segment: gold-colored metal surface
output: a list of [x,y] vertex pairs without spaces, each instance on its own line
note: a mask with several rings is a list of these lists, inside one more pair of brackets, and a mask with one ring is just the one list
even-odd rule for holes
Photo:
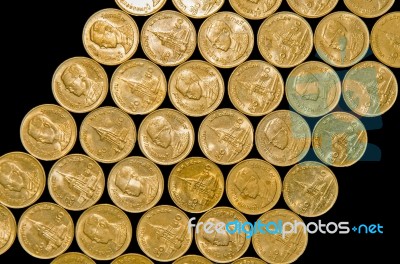
[[196,0],[171,0],[174,5],[180,12],[189,17],[197,19],[205,18],[217,12],[223,5],[225,1],[226,0],[204,0],[200,1]]
[[195,255],[187,255],[180,258],[173,262],[173,264],[212,264],[212,262],[205,258],[201,256]]
[[229,0],[232,7],[238,14],[248,19],[264,19],[272,14],[281,6],[282,0]]
[[0,236],[0,256],[10,249],[10,248],[13,244],[15,240],[17,232],[17,226],[15,218],[13,214],[8,208],[1,204],[0,205],[0,225],[1,229]]
[[126,12],[132,15],[137,16],[147,16],[152,14],[158,11],[164,6],[167,1],[168,0],[115,0],[115,1],[120,8]]
[[144,264],[153,264],[153,262],[148,258],[142,255],[133,253],[129,253],[121,256],[112,261],[111,264],[137,264],[135,263]]
[[395,2],[395,0],[366,0],[368,1],[362,0],[344,0],[343,2],[350,11],[357,15],[361,17],[367,18],[371,18],[378,17],[388,12]]
[[53,264],[96,264],[92,259],[85,255],[81,253],[77,252],[68,252],[59,256],[50,263]]
[[287,2],[293,11],[304,17],[311,18],[316,18],[324,16],[331,12],[334,9],[338,2],[338,0],[287,0]]
[[265,264],[267,263],[262,260],[257,258],[251,257],[243,257],[245,258],[241,258],[233,262],[232,264]]

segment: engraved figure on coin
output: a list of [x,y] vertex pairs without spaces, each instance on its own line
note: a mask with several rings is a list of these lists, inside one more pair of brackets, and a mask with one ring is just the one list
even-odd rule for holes
[[31,171],[23,171],[18,164],[11,161],[7,161],[0,163],[0,186],[12,193],[17,195],[24,199],[28,199],[35,195],[40,185],[39,180],[36,176],[37,172]]
[[12,228],[10,224],[9,218],[6,214],[2,214],[0,211],[0,227],[1,225],[0,232],[0,249],[4,247],[8,242],[11,236],[11,228]]
[[128,129],[124,127],[121,128],[113,126],[107,127],[96,127],[92,126],[92,128],[96,131],[99,136],[101,141],[103,141],[107,142],[111,144],[114,151],[117,153],[121,152],[125,147],[126,144],[128,140]]
[[274,239],[271,241],[271,245],[269,246],[270,250],[269,250],[271,258],[273,261],[281,263],[286,262],[295,252],[299,246],[304,235],[303,230],[301,230],[296,233],[292,234],[290,234],[284,238],[280,235],[272,235]]
[[304,14],[313,15],[317,15],[325,9],[325,7],[333,0],[322,0],[318,1],[310,0],[305,0],[302,6],[302,9],[301,9]]
[[[31,223],[33,232],[37,232],[42,240],[46,241],[46,244],[41,242],[34,246],[36,247],[38,251],[46,250],[47,252],[51,252],[61,247],[68,231],[69,226],[66,225],[56,220],[53,223],[47,224],[28,218]],[[31,233],[30,235],[34,237],[36,234]]]

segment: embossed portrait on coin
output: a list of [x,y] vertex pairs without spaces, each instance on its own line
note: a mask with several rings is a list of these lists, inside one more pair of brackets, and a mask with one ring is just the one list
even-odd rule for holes
[[151,200],[157,193],[158,182],[156,176],[150,176],[152,175],[144,176],[140,176],[133,167],[129,166],[124,166],[117,175],[115,179],[115,186],[124,194],[133,197],[139,197],[143,195],[147,197]]
[[103,49],[119,49],[124,55],[127,54],[132,47],[133,43],[133,34],[131,29],[127,26],[117,27],[106,21],[101,20],[94,22],[90,29],[90,40],[100,48]]
[[106,244],[114,251],[118,250],[124,243],[126,238],[126,231],[124,226],[109,221],[104,217],[98,214],[93,214],[87,218],[84,223],[83,232],[87,237],[95,243]]
[[[210,233],[202,232],[202,236],[204,239],[206,241],[212,245],[215,246],[228,246],[232,239],[230,234],[224,229],[226,228],[220,228],[219,231],[221,232],[216,232],[214,229],[214,231]],[[212,217],[207,220],[207,222],[209,222],[213,223],[217,230],[218,227],[219,229],[219,225],[222,221],[217,218]]]
[[0,249],[1,249],[8,243],[11,236],[11,228],[12,228],[10,224],[10,217],[5,214],[0,213],[0,227],[1,225],[0,232]]
[[17,193],[21,196],[27,199],[33,196],[36,192],[39,186],[39,180],[35,176],[33,172],[27,171],[23,171],[17,163],[9,162],[0,163],[0,185],[5,189],[9,191]]

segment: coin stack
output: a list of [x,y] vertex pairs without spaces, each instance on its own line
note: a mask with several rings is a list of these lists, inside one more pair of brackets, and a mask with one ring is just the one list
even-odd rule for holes
[[[304,230],[285,236],[259,232],[248,238],[245,232],[206,232],[206,228],[190,229],[191,217],[197,217],[199,222],[221,223],[256,221],[296,221],[304,223],[301,217],[311,219],[323,215],[333,207],[338,196],[339,185],[334,173],[335,167],[348,167],[359,161],[365,153],[368,142],[366,129],[361,119],[382,115],[394,105],[398,91],[398,83],[391,68],[400,68],[399,44],[400,11],[389,12],[395,1],[377,1],[344,0],[348,11],[333,11],[339,0],[313,1],[286,0],[292,11],[280,11],[282,0],[172,0],[173,5],[167,6],[165,0],[115,0],[116,7],[99,10],[89,18],[83,28],[83,44],[88,56],[77,56],[61,62],[53,75],[52,92],[58,104],[42,104],[29,111],[22,121],[20,132],[21,141],[27,153],[16,151],[0,156],[0,255],[12,246],[16,237],[24,250],[33,257],[58,263],[92,263],[96,260],[116,263],[291,263],[299,259],[306,249],[309,237]],[[370,45],[378,61],[363,61]],[[370,33],[363,18],[378,18]],[[37,202],[47,187],[52,201]],[[25,209],[17,224],[12,209]],[[350,111],[336,110],[342,97]],[[53,162],[47,174],[39,160]],[[349,69],[342,81],[336,71],[341,68]],[[85,153],[69,153],[79,143]],[[320,20],[314,31],[308,22],[312,19]],[[78,129],[75,119],[79,114],[85,116]],[[314,47],[320,60],[309,60]],[[115,105],[103,105],[106,97],[111,97]],[[68,250],[75,241],[81,252]],[[245,255],[252,246],[258,257]],[[135,21],[144,16],[146,21],[139,27]],[[317,160],[308,159],[310,151],[314,151]],[[193,54],[198,51],[203,59],[193,59]],[[196,254],[188,254],[190,247],[197,247]],[[135,57],[140,48],[146,58]],[[107,74],[105,67],[113,67],[113,75]],[[249,59],[254,52],[259,52],[258,59]],[[284,167],[288,168],[286,176],[279,172]],[[113,166],[107,174],[103,168],[108,165]],[[284,99],[291,106],[285,110]],[[254,27],[255,21],[260,21],[258,29]],[[171,102],[170,107],[162,106],[167,101]],[[311,131],[310,120],[316,123]],[[229,203],[220,203],[225,198]]]

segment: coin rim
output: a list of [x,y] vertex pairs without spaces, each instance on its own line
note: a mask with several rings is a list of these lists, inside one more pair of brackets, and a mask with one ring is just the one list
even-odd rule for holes
[[[78,252],[72,251],[74,252],[67,252],[60,255],[54,259],[52,261],[50,264],[56,264],[62,257],[67,258],[68,256],[77,257],[82,257],[86,259],[85,261],[86,262],[81,264],[96,264],[90,257],[86,255],[81,253],[82,252]],[[63,264],[63,263],[67,264],[66,262],[62,262],[58,264]]]
[[197,15],[192,15],[184,10],[180,8],[176,2],[178,0],[172,0],[173,6],[181,13],[190,18],[197,19],[203,19],[208,17],[218,12],[224,4],[225,2],[225,0],[222,0],[220,5],[217,8],[217,9],[210,13],[206,15],[196,16]]
[[[135,253],[125,253],[127,254],[123,254],[114,259],[111,263],[112,264],[117,264],[118,262],[119,261],[124,258],[129,257],[135,257],[142,258],[152,264],[154,264],[153,261],[146,256],[141,254]],[[147,264],[142,262],[139,264]],[[123,264],[122,262],[121,264]]]
[[[274,14],[280,7],[282,3],[282,0],[276,0],[274,6],[276,5],[277,7],[273,9],[270,9],[274,11],[266,15],[260,16],[252,16],[248,15],[243,12],[238,8],[234,6],[237,4],[232,4],[232,2],[237,1],[241,2],[240,1],[242,0],[229,0],[229,3],[234,11],[238,14],[247,19],[252,20],[260,20],[265,19],[270,16]],[[279,1],[279,4],[277,5],[277,2]]]
[[[9,208],[2,203],[0,203],[0,212],[2,208],[3,209],[8,213],[11,219],[12,225],[10,234],[11,233],[10,237],[4,246],[0,248],[0,255],[1,255],[7,252],[11,247],[14,243],[17,236],[17,225],[15,217]],[[3,230],[4,226],[1,226],[1,229]]]
[[[340,0],[333,0],[337,2],[330,8],[326,11],[321,13],[318,14],[320,15],[307,15],[299,11],[298,8],[295,8],[295,2],[294,4],[293,0],[287,0],[287,2],[289,6],[294,12],[303,17],[308,18],[319,18],[325,16],[331,12],[333,10],[334,10],[337,5],[339,1]],[[317,2],[319,1],[314,1],[314,3]],[[328,1],[333,1],[331,0],[330,0]]]
[[120,9],[124,12],[129,13],[127,14],[140,17],[142,16],[144,17],[149,16],[157,12],[166,4],[167,0],[162,0],[163,2],[158,8],[154,9],[150,12],[146,13],[135,13],[129,10],[123,6],[119,3],[119,0],[115,0],[116,3]]
[[387,6],[383,11],[369,15],[365,15],[361,12],[358,12],[357,9],[352,7],[350,3],[352,2],[348,0],[345,0],[343,1],[346,7],[354,14],[360,17],[365,18],[376,18],[383,15],[389,11],[394,4],[395,2],[395,0],[388,0],[391,1],[393,2]]

